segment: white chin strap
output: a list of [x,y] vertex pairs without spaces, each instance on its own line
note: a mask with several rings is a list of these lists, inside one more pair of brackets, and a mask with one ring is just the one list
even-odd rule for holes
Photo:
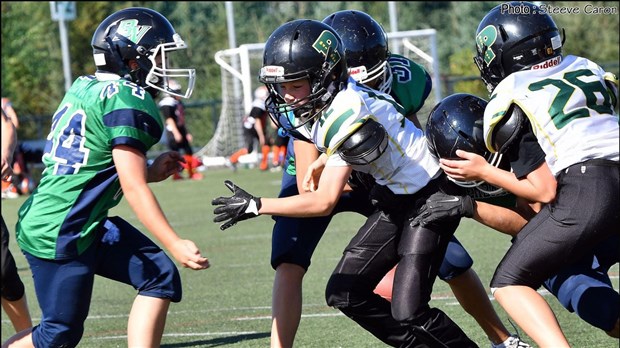
[[[388,94],[390,94],[392,85],[393,75],[390,68],[386,67],[384,70],[384,75],[383,80],[380,85],[378,89],[382,92]],[[386,63],[387,65],[387,60]]]
[[354,79],[358,82],[362,84],[366,84],[371,81],[373,81],[383,75],[383,80],[379,86],[378,90],[384,93],[389,93],[391,86],[392,78],[390,69],[387,66],[387,60],[385,60],[380,64],[379,64],[369,71],[366,71],[366,67],[364,66],[349,68],[349,72]]

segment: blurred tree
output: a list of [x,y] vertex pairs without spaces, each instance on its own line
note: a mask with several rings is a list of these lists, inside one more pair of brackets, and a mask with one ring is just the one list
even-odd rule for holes
[[[216,124],[212,117],[215,114],[219,116],[219,109],[213,109],[212,104],[204,102],[221,99],[221,75],[220,67],[214,62],[214,56],[217,50],[229,48],[225,6],[224,2],[154,2],[147,5],[166,16],[188,45],[187,57],[183,54],[178,58],[185,58],[173,64],[181,66],[192,67],[196,69],[196,85],[191,98],[186,103],[186,120],[194,138],[193,145],[200,146],[206,144],[213,134]],[[236,25],[245,24],[245,21],[240,21]]]
[[[43,3],[25,2],[21,3],[13,2],[2,2],[2,37],[1,41],[2,49],[2,95],[11,98],[19,114],[34,114],[49,113],[50,104],[55,105],[64,92],[64,77],[62,67],[62,59],[58,35],[58,24],[51,20],[48,2]],[[61,88],[49,88],[56,85]]]
[[489,96],[485,86],[479,77],[481,75],[473,62],[474,50],[470,48],[465,47],[451,55],[449,58],[450,75],[445,77],[450,80],[446,81],[447,86],[446,95],[454,93],[468,93],[476,95],[487,100]]
[[[558,26],[566,31],[563,53],[585,57],[606,67],[611,71],[618,74],[618,62],[620,49],[619,30],[620,25],[619,6],[619,2],[598,1],[588,2],[579,1],[575,2],[566,1],[548,3],[553,6],[567,8],[576,8],[580,9],[581,14],[553,14],[552,16]],[[615,8],[615,14],[586,14],[585,10],[604,9],[611,9]]]

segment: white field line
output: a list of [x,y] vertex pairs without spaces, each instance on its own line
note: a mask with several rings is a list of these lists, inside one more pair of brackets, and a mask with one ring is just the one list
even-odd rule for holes
[[[225,336],[258,334],[260,332],[252,331],[227,331],[223,332],[204,332],[182,333],[165,333],[163,337],[202,337]],[[218,309],[208,310],[208,312],[214,312],[218,311],[222,312],[227,311],[250,310],[262,310],[269,309],[269,306],[259,306],[257,307],[242,307]],[[302,314],[302,318],[317,318],[343,316],[342,312],[334,312],[330,313]],[[129,314],[122,314],[118,315],[98,315],[88,316],[87,320],[96,320],[120,318],[127,318]],[[432,296],[432,300],[441,301],[450,301],[445,305],[459,305],[454,296]],[[238,321],[265,320],[270,320],[272,316],[261,316],[247,317],[232,318],[231,320]],[[115,340],[126,339],[127,335],[116,335],[114,336],[101,336],[88,338],[96,340]],[[537,291],[543,296],[552,296],[547,290],[543,289]],[[324,307],[324,304],[311,304],[309,305],[304,305],[304,307]],[[168,315],[173,315],[176,313],[181,313],[185,311],[177,312],[171,311]],[[10,320],[2,320],[2,323],[10,324]],[[33,318],[33,321],[40,321],[40,318]],[[489,296],[490,301],[494,301],[493,297]]]
[[[230,332],[214,332],[192,333],[166,333],[162,335],[165,337],[193,337],[216,336],[224,336],[247,335],[257,334],[260,332],[252,331],[232,331]],[[118,335],[116,336],[104,336],[92,337],[89,339],[102,340],[126,339],[128,335]]]
[[[258,306],[254,307],[237,307],[212,309],[197,311],[192,311],[193,313],[198,312],[228,312],[250,310],[267,310],[271,308],[270,306]],[[121,318],[128,318],[128,313],[126,314],[102,315],[89,315],[86,320],[101,320]],[[444,305],[460,305],[454,296],[432,296],[432,300],[439,301],[449,301]],[[332,313],[302,314],[302,318],[330,317],[344,315],[340,312],[336,312]],[[271,316],[246,316],[244,317],[237,317],[230,319],[236,321],[261,320],[271,319]],[[313,307],[326,307],[326,304],[305,304],[302,306],[308,308]],[[543,289],[537,291],[543,296],[550,296],[551,294],[547,290]],[[170,311],[167,316],[172,316],[176,314],[187,313],[187,311]],[[3,318],[2,323],[11,324],[10,320]],[[40,321],[41,318],[31,318],[36,322]],[[495,301],[494,296],[489,296],[490,301]],[[229,333],[213,333],[225,335]]]

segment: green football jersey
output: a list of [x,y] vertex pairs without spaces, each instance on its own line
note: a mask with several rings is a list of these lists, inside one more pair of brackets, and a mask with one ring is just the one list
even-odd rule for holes
[[112,149],[118,145],[130,146],[144,153],[160,140],[163,128],[158,108],[152,97],[145,89],[115,75],[104,74],[97,76],[80,76],[71,86],[54,115],[43,158],[45,167],[38,187],[19,210],[16,231],[17,242],[22,249],[39,258],[60,260],[77,256],[90,246],[98,235],[98,225],[107,215],[109,210],[118,204],[123,196],[112,155]]
[[415,113],[422,108],[432,88],[432,80],[430,76],[423,66],[405,57],[392,53],[388,59],[388,65],[393,77],[392,80],[390,94],[405,110],[405,117]]

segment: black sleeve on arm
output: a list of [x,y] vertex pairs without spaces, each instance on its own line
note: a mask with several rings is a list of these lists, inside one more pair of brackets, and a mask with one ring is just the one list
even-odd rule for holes
[[250,112],[249,116],[254,118],[257,119],[261,119],[261,117],[265,111],[265,110],[262,109],[258,107],[253,107]]
[[165,105],[160,108],[164,119],[169,118],[176,118],[175,112],[175,108],[173,106]]
[[538,143],[529,124],[527,131],[507,150],[505,155],[509,158],[512,169],[517,178],[521,179],[539,167],[545,160],[546,155]]

